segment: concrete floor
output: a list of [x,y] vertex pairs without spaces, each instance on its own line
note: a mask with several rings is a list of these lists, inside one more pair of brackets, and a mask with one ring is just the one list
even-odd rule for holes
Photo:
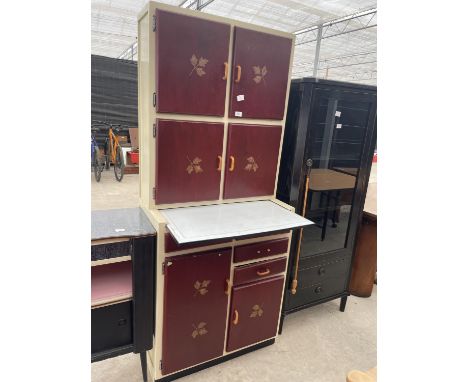
[[[349,297],[345,313],[339,312],[339,299],[289,315],[285,320],[282,334],[274,345],[242,356],[178,380],[182,382],[277,382],[291,381],[310,382],[344,382],[348,371],[354,369],[367,370],[377,365],[376,344],[376,320],[377,290],[376,285],[371,298]],[[138,206],[138,175],[125,175],[121,183],[116,181],[112,170],[104,171],[100,184],[91,177],[92,189],[92,209],[103,209],[133,207]],[[91,373],[93,382],[142,382],[139,355],[129,354],[92,364]],[[371,177],[376,176],[376,165]]]

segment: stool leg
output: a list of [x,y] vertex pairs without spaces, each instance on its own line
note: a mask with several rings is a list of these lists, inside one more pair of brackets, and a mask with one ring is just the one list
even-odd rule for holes
[[345,309],[347,301],[348,296],[343,296],[342,298],[341,296],[340,307],[340,311],[343,312],[345,311]]
[[143,380],[145,382],[147,382],[147,363],[146,352],[141,352],[140,354],[140,358],[142,370]]

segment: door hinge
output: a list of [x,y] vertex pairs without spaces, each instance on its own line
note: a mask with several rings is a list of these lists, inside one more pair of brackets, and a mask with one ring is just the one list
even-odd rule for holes
[[156,187],[153,187],[153,200],[156,200],[156,191],[157,193]]
[[156,17],[155,13],[152,17],[152,31],[155,32],[156,30]]
[[171,265],[172,265],[172,262],[170,261],[164,261],[162,264],[162,273],[164,276],[166,272],[166,268]]
[[153,95],[153,107],[156,107],[156,92],[154,92]]
[[155,122],[153,125],[153,137],[156,137],[156,134],[157,126]]

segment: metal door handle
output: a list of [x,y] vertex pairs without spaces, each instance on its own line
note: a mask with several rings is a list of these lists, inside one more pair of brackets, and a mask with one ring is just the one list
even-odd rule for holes
[[229,170],[230,172],[234,171],[235,165],[235,160],[234,156],[230,156],[230,165]]
[[258,276],[265,276],[269,274],[270,274],[270,269],[267,268],[266,270],[262,271],[258,271],[256,272]]
[[224,75],[222,79],[225,80],[227,79],[228,69],[228,63],[226,62],[224,62]]
[[234,313],[234,317],[235,315],[233,322],[234,325],[237,325],[239,321],[239,314],[237,310],[235,308]]
[[237,83],[239,83],[241,78],[241,74],[242,70],[240,65],[236,65],[237,73],[237,75],[235,81]]
[[218,166],[217,170],[220,171],[221,171],[222,165],[222,157],[218,155],[217,157],[218,159]]

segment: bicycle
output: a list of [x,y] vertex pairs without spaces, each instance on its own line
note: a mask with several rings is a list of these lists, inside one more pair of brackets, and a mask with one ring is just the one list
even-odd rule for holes
[[119,143],[118,136],[114,133],[118,133],[121,129],[122,126],[119,124],[112,124],[107,122],[99,121],[93,121],[93,126],[101,125],[105,126],[108,131],[108,136],[105,142],[105,166],[107,171],[110,167],[110,163],[114,163],[114,173],[116,180],[120,182],[124,175],[124,168],[125,166],[124,162],[123,151]]
[[96,181],[99,182],[101,178],[101,174],[104,167],[100,153],[99,147],[96,140],[95,135],[95,134],[98,129],[92,127],[91,129],[92,133],[91,138],[91,162],[93,169]]

